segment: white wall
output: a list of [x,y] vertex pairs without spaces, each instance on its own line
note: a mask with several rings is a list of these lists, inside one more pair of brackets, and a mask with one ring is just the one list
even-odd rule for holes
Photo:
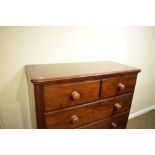
[[6,128],[31,128],[29,114],[27,86],[26,80],[23,68],[26,64],[69,62],[94,61],[103,60],[110,60],[142,68],[142,71],[139,75],[131,111],[132,113],[138,111],[155,104],[155,81],[154,83],[155,75],[155,69],[154,71],[155,63],[155,27],[0,27],[0,74],[1,72],[0,81],[0,117],[1,127]]

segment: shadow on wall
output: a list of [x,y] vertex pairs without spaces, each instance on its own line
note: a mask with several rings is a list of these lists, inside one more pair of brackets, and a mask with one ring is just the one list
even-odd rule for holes
[[3,128],[4,128],[4,124],[3,119],[0,111],[0,129]]
[[20,80],[18,89],[16,98],[17,100],[20,104],[21,113],[22,117],[23,127],[24,129],[29,128],[31,128],[30,113],[28,93],[27,79],[25,74],[25,70],[23,67],[21,71],[22,72],[21,74],[21,78]]
[[29,108],[29,104],[27,83],[24,67],[18,71],[5,86],[3,90],[0,93],[0,128],[12,128],[10,129],[17,128],[31,128],[30,119]]

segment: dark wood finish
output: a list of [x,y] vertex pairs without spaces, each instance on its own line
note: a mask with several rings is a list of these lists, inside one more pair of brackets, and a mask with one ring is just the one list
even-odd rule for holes
[[[31,99],[30,100],[32,105],[35,104],[37,128],[110,128],[125,128],[127,121],[130,109],[135,86],[136,82],[137,75],[140,71],[140,69],[112,62],[89,62],[85,63],[79,63],[57,64],[31,65],[27,65],[25,69],[28,80],[30,92],[32,92],[32,88],[34,87],[34,96],[30,95]],[[31,120],[35,120],[34,116]],[[31,111],[34,111],[32,106]]]
[[44,93],[45,107],[45,111],[47,111],[59,109],[64,108],[70,106],[77,105],[93,101],[97,100],[99,97],[99,95],[100,81],[96,80],[98,81],[91,81],[75,83],[68,84],[62,85],[52,85],[44,86]]
[[117,122],[112,122],[111,125],[112,128],[117,128],[119,126],[115,123]]
[[37,127],[41,129],[41,128],[45,128],[44,113],[44,108],[43,95],[43,91],[41,86],[37,85],[35,85],[34,90],[35,94],[34,92],[35,96],[35,100],[36,104],[35,103],[36,113],[37,123]]
[[80,63],[68,63],[52,64],[48,64],[28,65],[25,67],[26,69],[27,74],[29,74],[31,81],[35,84],[60,84],[64,83],[81,81],[99,79],[109,77],[123,76],[128,74],[129,75],[137,74],[141,70],[134,67],[132,67],[113,62],[84,62]]
[[106,119],[101,120],[85,125],[78,128],[80,129],[122,129],[126,128],[126,126],[128,119],[129,112],[127,112],[125,113],[111,117],[110,117]]
[[102,80],[101,97],[101,99],[102,99],[115,96],[126,93],[131,92],[133,92],[135,87],[136,81],[137,76],[135,75],[132,76],[120,77],[117,78],[105,79]]
[[130,72],[132,71],[129,71],[125,72],[118,72],[110,74],[97,75],[93,74],[95,75],[91,75],[85,76],[87,75],[82,76],[68,77],[64,77],[63,79],[59,78],[53,79],[37,80],[31,80],[31,81],[35,86],[35,84],[38,85],[46,85],[65,84],[77,82],[91,81],[95,80],[99,80],[107,78],[123,77],[127,75],[129,76],[130,75],[137,75],[137,72],[139,72],[138,70],[136,73],[136,71]]
[[[95,102],[94,102],[87,104],[70,108],[49,113],[45,113],[46,127],[49,128],[75,128],[79,126],[93,122],[104,118],[112,116],[118,114],[122,112],[129,111],[130,108],[133,95],[134,94],[128,94],[126,95],[125,95],[109,99],[101,101]],[[78,117],[78,118],[80,120],[73,124],[70,118],[75,115]],[[115,105],[115,104],[119,102],[119,103],[122,107],[120,110],[116,110]]]

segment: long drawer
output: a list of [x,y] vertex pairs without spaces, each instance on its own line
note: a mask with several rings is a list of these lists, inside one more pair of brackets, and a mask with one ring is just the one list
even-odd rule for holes
[[129,112],[125,112],[125,113],[117,115],[118,116],[115,116],[101,120],[100,120],[96,122],[90,123],[90,124],[79,127],[79,129],[122,129],[126,128],[126,126],[128,119]]
[[106,118],[112,116],[116,115],[123,112],[129,111],[130,108],[133,95],[133,93],[129,93],[131,94],[127,94],[112,98],[103,100],[101,101],[94,102],[87,104],[81,105],[74,107],[64,109],[53,112],[49,112],[44,114],[45,120],[46,128],[74,128],[90,123]]

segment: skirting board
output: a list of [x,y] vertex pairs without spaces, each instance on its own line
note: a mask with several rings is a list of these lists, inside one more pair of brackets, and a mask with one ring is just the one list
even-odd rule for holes
[[152,106],[137,112],[129,115],[129,119],[131,119],[141,115],[154,109],[155,109],[155,105]]

